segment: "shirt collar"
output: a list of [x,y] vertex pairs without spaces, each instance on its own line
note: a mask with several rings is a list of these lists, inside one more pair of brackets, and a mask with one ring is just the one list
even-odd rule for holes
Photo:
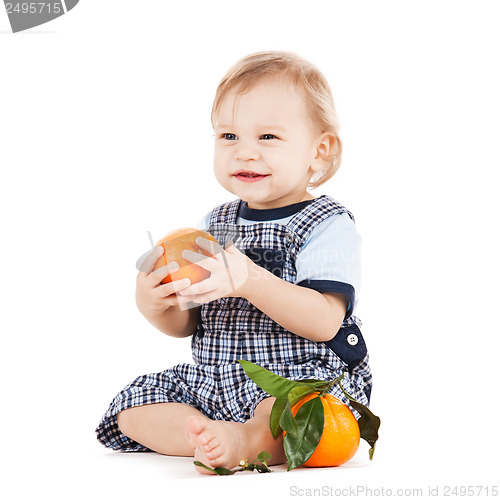
[[248,207],[247,202],[240,200],[238,212],[238,216],[246,220],[263,221],[275,220],[285,218],[295,214],[317,199],[313,199],[311,200],[307,200],[286,206],[268,209],[256,209]]

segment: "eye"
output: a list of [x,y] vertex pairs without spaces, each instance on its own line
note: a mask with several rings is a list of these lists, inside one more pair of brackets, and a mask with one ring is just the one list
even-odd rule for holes
[[220,137],[220,138],[230,140],[234,140],[235,137],[236,139],[236,135],[231,133],[222,133]]
[[260,137],[264,138],[268,137],[269,138],[274,138],[278,139],[277,138],[275,135],[271,134],[264,134]]

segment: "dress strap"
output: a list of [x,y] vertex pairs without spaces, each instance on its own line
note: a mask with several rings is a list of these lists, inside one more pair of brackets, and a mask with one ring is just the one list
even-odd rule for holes
[[297,213],[287,224],[287,228],[293,233],[295,246],[301,248],[305,241],[313,229],[322,222],[333,215],[347,213],[354,223],[354,217],[350,211],[329,195],[322,195]]
[[241,201],[238,197],[238,199],[228,202],[221,204],[214,208],[210,216],[209,225],[218,223],[235,224],[237,219],[238,211]]

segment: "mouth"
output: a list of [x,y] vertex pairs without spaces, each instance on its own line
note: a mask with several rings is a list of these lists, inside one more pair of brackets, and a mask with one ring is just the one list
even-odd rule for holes
[[263,179],[269,175],[270,174],[260,174],[255,172],[249,171],[242,171],[236,172],[234,175],[237,179],[243,182],[255,182]]

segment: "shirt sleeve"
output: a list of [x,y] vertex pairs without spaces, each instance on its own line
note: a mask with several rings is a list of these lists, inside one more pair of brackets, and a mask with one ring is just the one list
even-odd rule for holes
[[210,217],[212,212],[210,211],[201,218],[198,223],[194,226],[196,229],[207,230],[209,226]]
[[333,292],[340,293],[346,296],[348,300],[348,306],[346,314],[346,319],[352,314],[356,304],[356,294],[360,286],[360,255],[361,239],[356,231],[354,223],[347,213],[332,216],[320,223],[310,234],[296,260],[297,277],[295,284],[316,290],[322,293],[327,292]]

